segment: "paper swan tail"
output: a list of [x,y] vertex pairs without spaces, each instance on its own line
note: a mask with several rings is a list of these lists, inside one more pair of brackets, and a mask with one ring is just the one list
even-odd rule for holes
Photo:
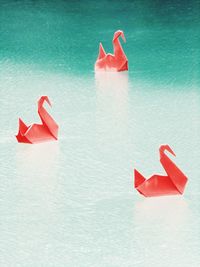
[[159,150],[160,154],[160,161],[167,174],[170,178],[172,182],[177,189],[182,195],[188,179],[178,167],[173,162],[165,153],[165,151],[167,151],[171,153],[172,155],[176,156],[172,149],[168,146],[170,145],[162,145]]
[[48,97],[46,96],[42,96],[38,101],[38,113],[44,126],[46,126],[53,137],[57,140],[58,136],[58,126],[56,122],[54,120],[46,110],[43,106],[43,105],[45,101],[51,106],[51,103]]
[[102,43],[100,43],[99,46],[99,51],[98,60],[99,60],[105,57],[106,55],[106,53],[103,47]]
[[135,169],[134,170],[134,178],[135,176],[134,183],[134,187],[136,188],[140,186],[145,180],[146,182],[146,180],[142,174],[140,173]]
[[23,122],[21,118],[19,118],[19,130],[17,135],[16,136],[16,137],[19,143],[20,142],[27,143],[31,143],[24,135],[28,129],[29,127]]
[[114,33],[113,42],[114,51],[114,55],[117,60],[122,61],[122,65],[120,66],[118,70],[121,71],[128,70],[128,60],[124,52],[120,42],[119,39],[120,36],[122,38],[124,42],[126,42],[125,35],[124,37],[124,32],[120,30],[119,30]]

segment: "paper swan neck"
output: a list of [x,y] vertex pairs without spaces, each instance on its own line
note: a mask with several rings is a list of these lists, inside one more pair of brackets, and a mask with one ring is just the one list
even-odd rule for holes
[[48,97],[46,96],[42,96],[38,101],[38,113],[40,117],[43,124],[44,125],[48,128],[51,134],[57,139],[58,133],[58,126],[56,122],[54,120],[46,110],[43,105],[44,105],[45,100],[51,107],[51,103]]
[[173,172],[175,172],[178,167],[175,164],[169,157],[165,152],[166,151],[170,152],[173,156],[176,156],[172,149],[171,149],[169,145],[161,145],[159,149],[160,157],[160,161],[163,167],[168,175],[171,176],[171,167],[169,170],[169,166],[172,167],[173,167]]
[[114,55],[117,57],[125,56],[123,49],[119,40],[119,37],[121,37],[125,43],[126,41],[123,31],[119,31],[121,30],[118,31],[114,33],[113,41]]
[[160,159],[164,157],[168,157],[167,158],[169,157],[165,154],[165,150],[166,151],[170,152],[173,156],[176,156],[172,149],[171,149],[169,145],[161,145],[159,149],[160,157]]
[[176,156],[172,149],[168,146],[170,145],[162,145],[159,150],[160,154],[160,161],[167,174],[170,178],[173,183],[176,187],[178,191],[182,194],[184,190],[186,183],[188,179],[187,178],[183,173],[176,165],[165,153],[165,151],[171,152],[170,153],[174,156]]

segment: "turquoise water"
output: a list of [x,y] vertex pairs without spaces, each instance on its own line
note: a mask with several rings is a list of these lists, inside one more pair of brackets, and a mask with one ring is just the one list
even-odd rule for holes
[[[61,266],[96,267],[126,266],[137,267],[177,267],[200,266],[199,248],[200,244],[199,232],[200,216],[199,170],[200,160],[200,37],[200,4],[196,1],[125,1],[0,1],[0,105],[1,109],[0,132],[0,238],[0,266],[41,267]],[[146,176],[163,171],[159,163],[158,152],[159,145],[164,143],[170,144],[177,156],[174,160],[186,174],[189,180],[184,196],[146,199],[133,190],[133,168],[137,168]],[[60,126],[59,141],[35,145],[18,144],[14,137],[18,129],[18,117],[22,117],[26,123],[39,122],[35,101],[42,95],[48,95],[53,104],[52,108],[46,107]],[[93,67],[98,53],[98,45],[101,40],[107,52],[112,52],[111,40],[116,29],[123,29],[127,40],[123,47],[129,60],[129,73],[94,73]]]
[[1,21],[1,51],[0,55],[2,60],[6,60],[11,59],[18,62],[24,62],[30,64],[38,64],[44,68],[51,68],[54,70],[77,74],[83,73],[87,75],[93,70],[93,65],[97,55],[99,42],[102,41],[107,51],[111,51],[112,47],[111,41],[113,34],[116,29],[123,29],[127,38],[127,42],[124,47],[129,60],[130,69],[131,73],[142,79],[146,77],[160,80],[162,78],[180,80],[186,80],[189,82],[194,79],[199,81],[199,47],[200,43],[199,30],[200,25],[199,16],[200,10],[199,1],[173,1],[174,3],[158,1],[118,1],[44,1],[1,1],[0,15]]

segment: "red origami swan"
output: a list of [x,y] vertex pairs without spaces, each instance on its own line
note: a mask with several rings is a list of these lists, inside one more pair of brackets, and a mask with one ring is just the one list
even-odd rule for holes
[[183,194],[184,190],[186,184],[188,179],[187,178],[182,172],[172,161],[165,153],[165,150],[169,151],[169,152],[175,156],[174,152],[172,150],[169,146],[170,145],[162,145],[159,150],[160,154],[160,161],[167,174],[166,176],[156,174],[150,177],[148,180],[143,177],[137,170],[134,170],[135,178],[134,185],[138,192],[147,197],[155,196],[170,195]]
[[54,120],[48,113],[43,106],[45,100],[51,107],[51,104],[48,97],[46,96],[42,96],[38,101],[38,113],[41,119],[42,123],[43,124],[33,124],[29,126],[26,126],[24,122],[19,118],[19,130],[17,135],[16,136],[18,142],[26,143],[30,143],[32,144],[45,141],[53,140],[57,140],[58,132],[58,126]]
[[128,70],[128,60],[125,54],[119,41],[119,37],[121,36],[125,43],[126,40],[123,31],[121,31],[119,30],[114,33],[113,42],[114,51],[114,55],[110,54],[111,53],[106,54],[104,49],[101,43],[100,42],[99,49],[99,54],[97,60],[95,64],[95,70],[121,71],[125,71]]

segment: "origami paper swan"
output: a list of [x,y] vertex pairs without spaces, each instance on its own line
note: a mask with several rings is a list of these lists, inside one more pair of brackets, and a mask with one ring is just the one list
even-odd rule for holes
[[143,177],[135,168],[134,172],[135,178],[134,185],[138,192],[146,197],[156,196],[169,195],[183,194],[184,190],[186,184],[188,179],[187,178],[182,172],[172,161],[165,153],[165,149],[166,150],[175,156],[174,152],[172,150],[169,146],[170,145],[162,145],[159,150],[160,156],[160,161],[167,174],[166,176],[156,174],[150,177],[148,180]]
[[48,97],[46,96],[42,96],[38,101],[38,113],[41,119],[42,123],[43,124],[33,124],[29,126],[25,126],[27,125],[19,118],[19,130],[17,135],[16,136],[18,142],[34,144],[35,143],[52,140],[57,140],[58,134],[58,126],[54,120],[45,109],[43,106],[45,100],[51,107],[51,104]]
[[95,64],[95,70],[121,71],[125,71],[128,70],[128,61],[126,56],[119,41],[119,37],[121,36],[125,43],[126,41],[123,31],[121,31],[119,30],[114,33],[113,42],[114,51],[114,55],[110,54],[111,53],[106,54],[106,53],[101,43],[100,42],[99,49],[99,54],[97,60]]

